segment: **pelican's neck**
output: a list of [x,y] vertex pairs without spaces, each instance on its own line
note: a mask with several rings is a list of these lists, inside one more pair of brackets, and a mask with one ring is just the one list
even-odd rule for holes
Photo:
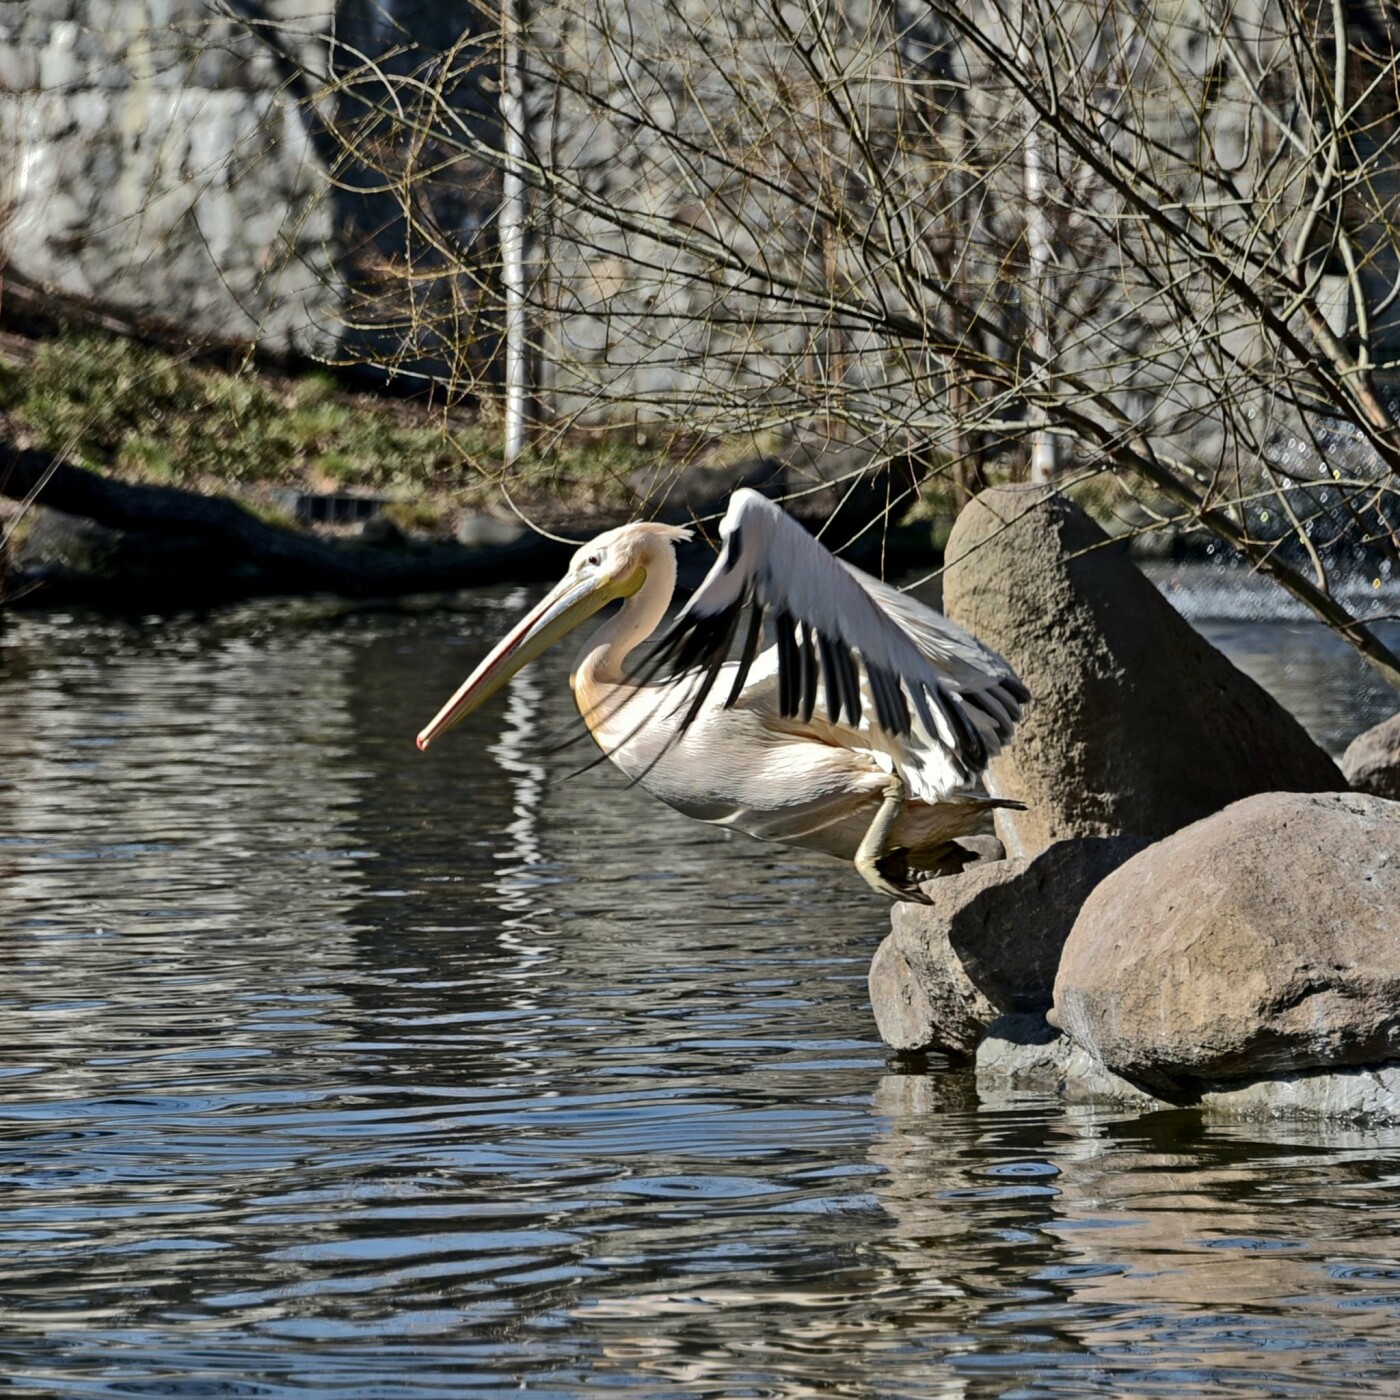
[[600,685],[616,685],[625,678],[624,666],[628,654],[652,634],[663,618],[674,591],[677,573],[674,549],[667,543],[650,555],[646,563],[644,581],[637,591],[626,598],[620,611],[592,635],[580,654],[570,678],[576,694],[583,688],[591,689]]

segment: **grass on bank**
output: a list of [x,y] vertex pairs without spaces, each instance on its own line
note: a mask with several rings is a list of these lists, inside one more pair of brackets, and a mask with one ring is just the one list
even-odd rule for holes
[[25,355],[0,355],[0,409],[12,433],[37,448],[129,480],[228,494],[256,505],[278,486],[313,491],[353,490],[401,498],[418,528],[433,528],[452,510],[497,502],[504,482],[525,502],[564,501],[585,508],[627,499],[627,480],[640,466],[655,464],[658,448],[639,446],[624,433],[574,433],[556,451],[528,453],[507,470],[500,457],[500,427],[474,413],[347,390],[327,373],[287,375],[248,369],[234,372],[175,356],[118,336],[83,333],[36,342]]
[[[501,505],[504,486],[518,506],[544,525],[571,528],[591,517],[631,509],[637,501],[634,479],[644,494],[699,456],[714,466],[755,454],[753,440],[701,441],[694,437],[643,443],[626,430],[571,432],[550,452],[531,451],[507,468],[500,456],[501,426],[482,413],[348,390],[329,373],[284,374],[249,367],[234,371],[177,356],[116,335],[86,332],[21,343],[8,336],[0,350],[0,423],[12,439],[124,479],[232,496],[270,521],[292,524],[277,490],[360,491],[393,499],[387,512],[397,525],[416,534],[447,535],[461,513]],[[948,462],[926,476],[903,524],[941,551],[959,504]],[[1142,527],[1164,502],[1145,515],[1141,495],[1128,495],[1112,477],[1094,475],[1069,489],[1113,532]],[[1003,457],[988,474],[990,480],[1012,479],[1018,474],[1012,459]]]

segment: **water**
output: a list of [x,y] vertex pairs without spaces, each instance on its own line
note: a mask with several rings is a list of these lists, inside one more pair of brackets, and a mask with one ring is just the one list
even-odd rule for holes
[[[889,1059],[873,1035],[863,978],[888,921],[883,904],[841,868],[686,823],[601,768],[564,781],[590,751],[550,746],[572,732],[560,655],[424,758],[410,739],[522,601],[505,591],[444,612],[279,604],[144,625],[38,614],[13,618],[0,636],[0,1367],[11,1395],[78,1396],[746,1396],[1393,1395],[1400,1391],[1400,1134],[1069,1108],[1028,1093],[981,1100],[967,1072]],[[1394,705],[1317,631],[1286,621],[1205,625],[1274,677],[1333,748]]]

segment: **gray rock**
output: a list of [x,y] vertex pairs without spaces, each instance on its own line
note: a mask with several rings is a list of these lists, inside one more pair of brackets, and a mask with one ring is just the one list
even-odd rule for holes
[[1342,771],[1351,789],[1393,800],[1400,800],[1400,712],[1359,735],[1347,748],[1341,762]]
[[408,548],[410,541],[402,529],[388,516],[380,512],[364,521],[359,530],[359,538],[365,543],[376,547],[401,549]]
[[885,938],[872,960],[867,984],[878,1030],[885,1043],[895,1050],[934,1050],[960,1058],[971,1057],[987,1026],[996,1019],[997,1011],[968,978],[943,931],[936,927],[914,930],[905,938],[900,935],[899,912],[920,906],[895,905],[895,930]]
[[53,26],[48,44],[39,54],[39,86],[46,89],[75,87],[84,76],[77,48],[77,41],[81,31],[75,22],[63,21]]
[[526,527],[519,519],[507,519],[483,513],[465,515],[458,524],[455,534],[458,543],[471,548],[490,548],[513,544],[526,533]]
[[[340,332],[336,319],[344,290],[337,271],[337,225],[314,135],[285,80],[245,26],[214,17],[199,0],[29,2],[18,29],[0,13],[0,182],[9,191],[0,255],[16,273],[51,290],[215,341],[256,340],[273,352],[328,350]],[[298,32],[327,30],[334,20],[331,0],[310,1]]]
[[891,913],[891,932],[877,952],[870,971],[871,1001],[882,1038],[894,1049],[934,1048],[959,1055],[971,1055],[987,1026],[1002,1012],[1042,1013],[1050,1007],[1060,950],[1086,897],[1103,877],[1147,844],[1137,839],[1086,838],[1056,844],[1032,860],[980,860],[960,873],[928,884],[934,904],[897,903]]
[[28,529],[14,555],[16,567],[34,570],[54,570],[94,577],[111,577],[115,575],[123,541],[122,533],[90,520],[64,513],[48,507],[38,507],[33,511]]
[[[1096,1103],[1147,1110],[1174,1106],[1114,1074],[1066,1036],[1057,1035],[1036,1018],[1007,1016],[992,1023],[977,1050],[975,1064],[978,1093],[985,1105],[1010,1089],[1055,1094],[1069,1102]],[[1388,1123],[1400,1122],[1400,1065],[1332,1070],[1315,1070],[1260,1079],[1241,1084],[1206,1087],[1191,1098],[1191,1105],[1215,1116],[1242,1118],[1328,1119]]]
[[957,838],[954,844],[960,847],[969,854],[970,860],[966,863],[1001,861],[1007,857],[1004,847],[996,835],[987,834],[964,836]]
[[0,92],[24,92],[39,87],[39,54],[37,50],[21,48],[0,39]]
[[1382,1064],[1400,1056],[1400,804],[1363,794],[1276,794],[1248,798],[1147,849],[1107,877],[1088,898],[1064,948],[1055,987],[1054,1022],[1108,1069],[1157,1093],[1178,1097],[1227,1081],[1275,1076],[1309,1069]]
[[995,1094],[1006,1087],[1056,1094],[1070,1102],[1100,1102],[1144,1108],[1159,1106],[1159,1099],[1109,1071],[1081,1047],[1049,1026],[1042,1017],[1008,1014],[991,1023],[976,1052],[975,1063],[979,1092]]
[[1344,785],[1336,767],[1293,717],[1190,627],[1126,556],[1075,504],[1043,487],[1001,487],[984,492],[960,515],[948,544],[944,602],[946,613],[1008,659],[1035,698],[1013,742],[992,764],[988,776],[996,793],[1027,802],[1027,813],[998,813],[998,831],[1012,855],[1031,854],[1064,837],[1135,832],[1158,838],[1250,794],[1265,791],[1335,791]]
[[1052,1006],[1054,984],[1062,947],[1086,898],[1103,878],[1148,844],[1144,837],[1085,837],[1054,843],[1035,857],[980,863],[932,886],[934,905],[897,905],[893,921],[907,941],[915,930],[932,923],[939,926],[972,983],[1000,1013],[1043,1013]]
[[1373,1122],[1400,1122],[1400,1068],[1394,1065],[1326,1071],[1311,1071],[1255,1081],[1241,1086],[1210,1089],[1200,1094],[1199,1107],[1223,1115],[1254,1118],[1266,1117],[1346,1119]]

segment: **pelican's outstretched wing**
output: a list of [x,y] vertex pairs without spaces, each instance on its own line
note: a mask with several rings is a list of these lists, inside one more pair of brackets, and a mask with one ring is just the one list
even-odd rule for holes
[[[791,517],[757,492],[745,488],[735,492],[720,528],[724,548],[706,578],[662,638],[654,660],[673,674],[701,673],[684,724],[696,717],[728,656],[745,607],[751,609],[747,629],[725,705],[737,702],[762,643],[765,616],[771,616],[777,651],[779,710],[784,717],[812,718],[820,681],[828,719],[861,727],[863,688],[874,712],[866,724],[915,746],[924,737],[940,746],[965,781],[981,770],[1011,732],[1029,693],[1004,660],[940,614],[836,558]],[[865,669],[866,685],[861,687],[858,666]]]

